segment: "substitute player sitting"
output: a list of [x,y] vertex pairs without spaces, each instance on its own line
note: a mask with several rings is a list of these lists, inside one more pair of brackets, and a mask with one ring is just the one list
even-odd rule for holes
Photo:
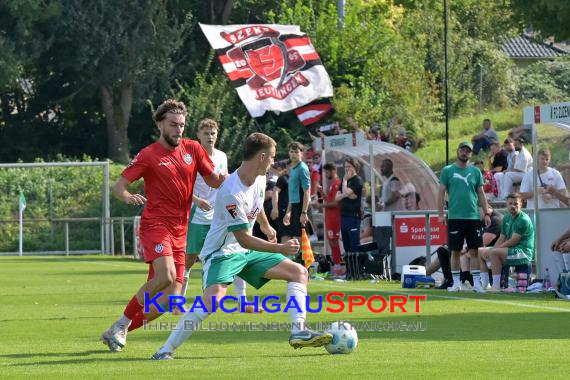
[[[317,333],[304,328],[306,313],[306,302],[308,274],[306,269],[282,255],[295,255],[299,249],[299,243],[295,238],[281,244],[276,242],[275,231],[270,226],[263,210],[263,204],[266,181],[265,176],[274,159],[276,142],[262,133],[252,133],[245,141],[244,156],[240,167],[228,177],[219,190],[214,208],[214,216],[211,227],[200,255],[203,265],[203,279],[204,295],[202,300],[207,310],[197,307],[186,313],[165,343],[151,358],[157,360],[172,359],[175,350],[194,332],[193,328],[187,329],[187,325],[196,326],[207,318],[212,308],[212,296],[218,302],[226,293],[228,286],[237,274],[257,289],[272,279],[287,280],[287,299],[294,297],[300,309],[292,307],[288,310],[293,329],[289,339],[289,344],[294,347],[316,347],[326,345],[332,341],[332,335],[328,333]],[[268,238],[268,242],[252,236],[251,231],[255,219],[260,224],[261,230]]]

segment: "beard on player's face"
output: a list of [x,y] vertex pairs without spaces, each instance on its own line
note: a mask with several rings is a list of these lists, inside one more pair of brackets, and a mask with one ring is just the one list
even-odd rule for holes
[[175,147],[179,146],[181,141],[181,136],[174,136],[176,135],[170,136],[164,133],[164,138],[165,140],[170,146]]

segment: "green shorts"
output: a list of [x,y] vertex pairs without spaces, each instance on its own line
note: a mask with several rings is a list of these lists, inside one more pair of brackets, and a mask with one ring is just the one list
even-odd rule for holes
[[198,224],[190,223],[188,228],[186,254],[199,254],[204,244],[207,235],[211,225],[202,224]]
[[257,289],[261,287],[270,280],[264,277],[267,271],[285,260],[289,260],[285,256],[275,253],[269,253],[254,251],[248,252],[230,254],[213,258],[207,258],[203,265],[203,288],[205,289],[216,284],[230,284],[234,281],[234,277],[237,275],[251,285]]
[[528,255],[524,250],[518,247],[508,247],[508,253],[505,265],[513,266],[516,265],[529,264],[532,260],[532,255]]

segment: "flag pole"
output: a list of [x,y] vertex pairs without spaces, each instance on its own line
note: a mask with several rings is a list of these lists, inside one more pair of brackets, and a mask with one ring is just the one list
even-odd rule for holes
[[19,256],[23,256],[23,211],[22,207],[19,207]]

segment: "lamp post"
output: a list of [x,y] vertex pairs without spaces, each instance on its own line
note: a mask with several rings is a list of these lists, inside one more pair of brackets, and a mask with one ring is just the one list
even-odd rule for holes
[[448,13],[447,0],[444,0],[444,81],[445,103],[445,121],[446,161],[446,165],[450,164],[449,163],[449,102],[448,79]]

